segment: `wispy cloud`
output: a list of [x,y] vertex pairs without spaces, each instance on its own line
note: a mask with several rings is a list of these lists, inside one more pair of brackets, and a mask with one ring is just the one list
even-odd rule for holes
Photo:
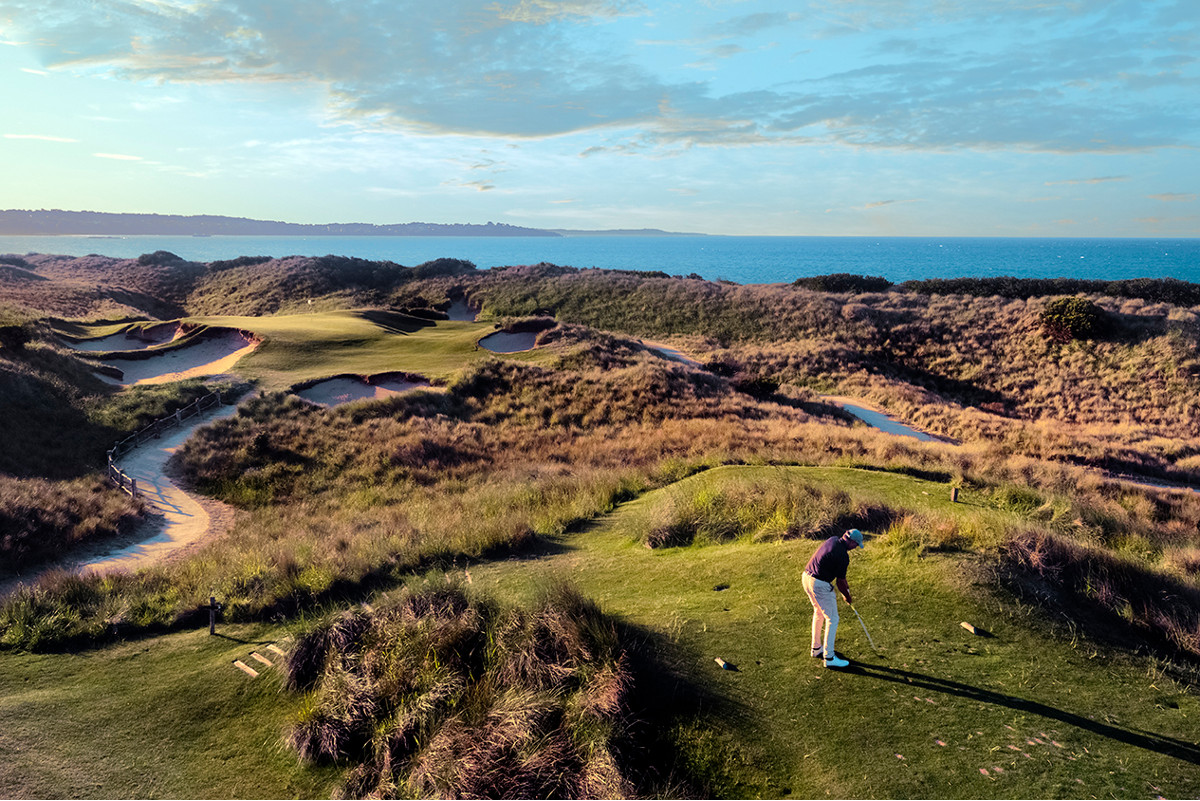
[[1050,181],[1045,182],[1045,186],[1066,185],[1088,185],[1112,182],[1118,182],[1127,181],[1130,177],[1122,175],[1117,176],[1108,176],[1079,179],[1070,179]]
[[1179,193],[1172,192],[1168,193],[1162,193],[1149,195],[1148,198],[1167,202],[1194,202],[1197,198],[1197,194],[1193,193]]
[[[191,4],[141,0],[0,0],[0,15],[12,19],[11,35],[37,42],[46,64],[101,71],[127,80],[168,82],[305,81],[327,89],[330,115],[343,122],[429,133],[543,138],[581,131],[623,131],[644,149],[826,142],[862,147],[937,150],[960,147],[1052,152],[1115,152],[1199,144],[1200,112],[1189,99],[1200,86],[1200,64],[1192,55],[1200,24],[1168,0],[1035,4],[1025,0],[910,2],[903,0],[819,0],[795,11],[736,15],[718,26],[699,25],[688,39],[699,57],[690,62],[716,74],[709,80],[679,80],[637,58],[637,38],[622,39],[613,20],[662,12],[633,0],[402,0],[369,7],[332,0],[291,0],[282,14],[277,0],[226,0]],[[791,63],[731,83],[715,65],[759,48],[777,31],[787,33],[793,46],[874,31],[892,34],[888,48],[860,56],[856,68],[814,75]],[[931,25],[945,26],[940,39],[920,32]],[[1007,31],[980,46],[979,32]],[[1170,36],[1156,34],[1170,14]]]
[[905,204],[923,202],[918,198],[900,200],[892,199],[870,202],[864,204],[860,206],[852,207],[855,210],[868,210],[898,204]]
[[487,10],[495,12],[499,18],[516,22],[526,22],[541,24],[562,18],[575,17],[587,18],[594,17],[610,17],[641,15],[647,13],[647,7],[637,0],[519,0],[514,4],[493,3]]
[[31,68],[18,68],[21,72],[38,76],[47,76],[51,73],[43,70],[39,70]]
[[102,153],[98,152],[91,154],[95,157],[113,160],[128,161],[143,161],[143,157],[123,154]]
[[79,140],[73,138],[36,134],[4,134],[2,138],[17,140],[32,140],[59,143],[77,143]]

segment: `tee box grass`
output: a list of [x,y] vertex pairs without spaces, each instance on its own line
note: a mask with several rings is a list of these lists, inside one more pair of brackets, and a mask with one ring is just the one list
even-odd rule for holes
[[[181,797],[202,798],[329,797],[337,774],[333,769],[305,767],[281,746],[281,733],[298,706],[299,698],[282,690],[280,658],[265,647],[282,634],[278,627],[221,625],[215,638],[204,629],[133,641],[77,654],[0,653],[0,797],[102,797]],[[260,670],[254,680],[232,665],[238,659]],[[276,663],[268,668],[250,657],[253,650]]]
[[[884,473],[845,469],[728,467],[705,472],[631,502],[587,530],[564,536],[558,552],[534,559],[473,566],[470,571],[475,584],[501,595],[530,595],[546,583],[565,578],[598,601],[605,611],[668,642],[679,670],[715,701],[690,721],[680,721],[675,744],[682,760],[706,775],[715,794],[737,797],[966,797],[1195,796],[1200,790],[1200,749],[1195,742],[1198,699],[1146,661],[1102,657],[1082,640],[1056,638],[1033,612],[998,593],[967,554],[912,555],[874,537],[850,558],[849,584],[880,653],[874,653],[852,612],[843,603],[837,648],[853,662],[846,672],[827,669],[809,656],[811,609],[799,577],[818,541],[749,542],[650,550],[632,540],[655,506],[692,486],[773,479],[833,482],[848,489],[862,480],[877,500],[910,508],[940,503],[945,485]],[[993,636],[975,636],[959,625],[968,620]],[[738,669],[721,669],[717,657]]]

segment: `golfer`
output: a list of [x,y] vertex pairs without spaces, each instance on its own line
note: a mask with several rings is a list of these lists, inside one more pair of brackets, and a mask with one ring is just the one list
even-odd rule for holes
[[[849,604],[853,603],[846,577],[850,550],[863,547],[863,534],[857,529],[850,529],[840,536],[827,539],[816,551],[806,566],[802,580],[803,586],[814,608],[811,630],[811,654],[813,658],[823,658],[825,668],[842,668],[848,666],[849,662],[836,656],[835,639],[839,619],[834,585]],[[824,627],[824,637],[822,642],[822,627]]]

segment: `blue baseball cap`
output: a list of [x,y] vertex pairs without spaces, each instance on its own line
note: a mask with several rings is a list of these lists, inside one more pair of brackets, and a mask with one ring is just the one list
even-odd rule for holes
[[853,528],[845,532],[843,536],[844,538],[848,538],[854,541],[858,548],[865,548],[863,535],[860,530]]

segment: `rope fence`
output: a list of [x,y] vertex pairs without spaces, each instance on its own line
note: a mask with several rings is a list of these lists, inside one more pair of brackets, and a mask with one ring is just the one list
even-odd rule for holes
[[107,453],[107,477],[133,498],[138,497],[139,493],[136,480],[115,466],[114,460],[151,439],[159,439],[164,432],[179,426],[186,420],[222,403],[220,390],[200,398],[170,415],[156,420],[117,443]]

